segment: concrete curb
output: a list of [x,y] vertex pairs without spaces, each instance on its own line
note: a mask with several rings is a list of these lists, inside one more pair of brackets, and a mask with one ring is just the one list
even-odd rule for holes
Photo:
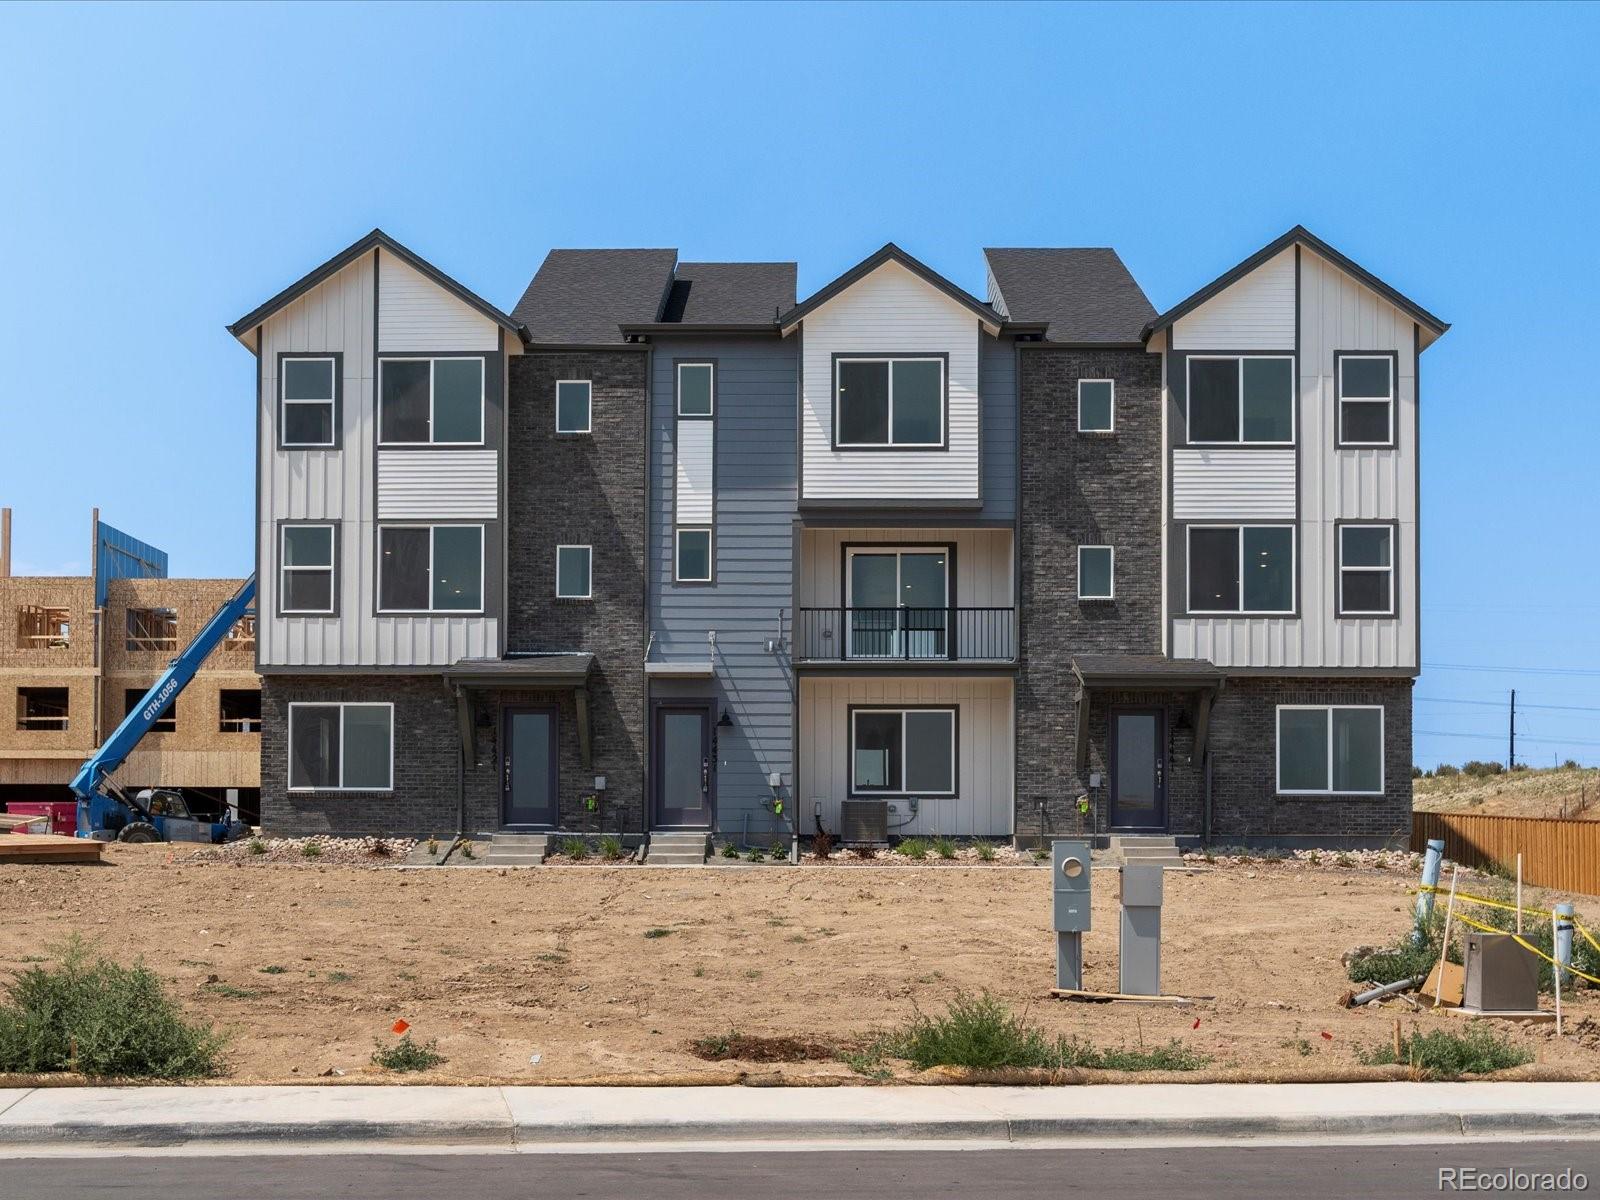
[[0,1091],[0,1154],[13,1157],[27,1149],[169,1148],[178,1146],[417,1145],[522,1148],[582,1144],[774,1143],[799,1148],[808,1144],[982,1142],[1001,1144],[1120,1140],[1244,1140],[1254,1138],[1343,1138],[1600,1137],[1600,1091],[1592,1084],[1526,1083],[1432,1084],[1378,1083],[1310,1085],[1110,1085],[1091,1088],[955,1087],[868,1087],[835,1089],[438,1087],[47,1088]]

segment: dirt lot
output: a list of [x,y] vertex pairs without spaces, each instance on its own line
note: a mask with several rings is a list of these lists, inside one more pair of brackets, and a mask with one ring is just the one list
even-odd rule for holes
[[[1046,999],[1054,968],[1047,873],[1041,867],[757,867],[714,870],[576,866],[513,870],[380,870],[346,866],[193,864],[168,846],[111,846],[103,867],[0,866],[0,976],[21,967],[76,930],[127,960],[139,955],[171,981],[186,1007],[233,1032],[230,1082],[313,1080],[334,1069],[370,1080],[369,1055],[399,1017],[423,1040],[435,1038],[450,1061],[418,1081],[497,1079],[530,1082],[643,1072],[727,1073],[691,1053],[691,1039],[734,1032],[832,1042],[866,1037],[904,1022],[915,1006],[936,1011],[958,990],[992,990],[1054,1031],[1076,1034],[1102,1046],[1182,1040],[1226,1068],[1325,1068],[1353,1064],[1356,1048],[1387,1039],[1398,1008],[1343,1011],[1334,1002],[1347,985],[1338,957],[1352,945],[1391,943],[1408,925],[1410,874],[1298,864],[1260,864],[1167,875],[1164,984],[1170,992],[1217,997],[1190,1008],[1073,1004]],[[1549,1064],[1600,1078],[1600,997],[1588,992],[1567,1009],[1581,1036],[1557,1042],[1543,1029],[1506,1028]],[[1094,930],[1087,938],[1087,986],[1116,990],[1114,877],[1096,873]],[[842,1063],[819,1061],[782,1067],[786,1075],[849,1075]],[[1462,1018],[1406,1011],[1406,1024],[1459,1026]]]

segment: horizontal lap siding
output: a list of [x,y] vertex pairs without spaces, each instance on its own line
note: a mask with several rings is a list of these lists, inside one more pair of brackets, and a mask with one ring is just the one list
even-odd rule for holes
[[1294,250],[1292,246],[1193,310],[1173,324],[1173,348],[1180,350],[1294,350],[1295,341],[1295,305]]
[[497,350],[499,326],[393,255],[381,250],[379,281],[379,327],[380,349],[383,353],[485,350]]
[[1175,450],[1173,470],[1173,517],[1179,521],[1239,517],[1294,520],[1296,509],[1295,451],[1291,448],[1280,450]]
[[380,450],[378,454],[378,516],[380,520],[477,518],[490,519],[497,517],[498,485],[497,451],[491,450]]
[[713,521],[715,493],[713,476],[715,448],[714,421],[700,419],[680,419],[677,423],[675,490],[674,498],[677,524],[681,526],[710,525]]
[[[806,317],[803,323],[803,399],[800,416],[805,458],[804,482],[806,499],[979,499],[979,324],[972,312],[891,261]],[[833,451],[833,355],[841,353],[901,355],[948,354],[948,450]]]

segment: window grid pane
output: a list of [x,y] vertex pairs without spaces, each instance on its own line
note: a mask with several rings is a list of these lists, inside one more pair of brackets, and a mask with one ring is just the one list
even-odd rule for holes
[[1245,527],[1242,536],[1242,588],[1243,610],[1249,612],[1287,612],[1294,608],[1294,531],[1287,527]]
[[1240,439],[1239,386],[1239,359],[1193,359],[1189,360],[1188,439],[1192,442],[1236,442]]
[[903,714],[899,712],[859,712],[855,714],[852,754],[854,789],[859,790],[902,791]]
[[283,359],[283,398],[287,401],[332,401],[334,397],[334,376],[332,359]]
[[438,527],[433,530],[432,589],[432,605],[435,610],[461,610],[474,611],[482,608],[482,533],[479,527]]
[[433,363],[433,395],[431,440],[436,443],[482,443],[483,437],[484,363],[478,358],[436,359]]
[[1188,545],[1189,605],[1190,611],[1238,611],[1240,604],[1239,579],[1239,533],[1237,527],[1215,528],[1190,528]]
[[839,362],[837,405],[839,443],[845,445],[883,445],[889,443],[889,364],[882,361],[846,361]]
[[387,443],[426,443],[429,439],[429,420],[431,364],[426,360],[384,360],[380,366],[381,386],[380,441]]
[[1113,553],[1111,547],[1079,547],[1079,597],[1087,599],[1110,599],[1113,594]]
[[905,714],[905,790],[912,792],[941,793],[946,794],[954,792],[953,762],[954,744],[954,713],[947,711],[931,712],[909,712]]
[[423,611],[429,608],[430,585],[429,580],[430,530],[425,527],[400,527],[380,529],[380,609],[397,611]]
[[1332,712],[1333,792],[1374,793],[1382,791],[1382,711],[1377,709],[1351,708],[1334,708]]
[[390,769],[392,746],[391,711],[387,705],[348,704],[342,710],[343,733],[342,774],[341,786],[345,788],[388,790],[391,786]]
[[1293,396],[1292,363],[1289,359],[1247,359],[1242,360],[1242,440],[1246,442],[1291,442],[1293,438]]
[[704,582],[711,580],[711,530],[678,530],[676,576],[679,581]]
[[1326,791],[1328,787],[1328,713],[1326,709],[1279,709],[1278,729],[1279,785],[1280,791]]
[[1080,381],[1078,390],[1079,410],[1079,430],[1086,432],[1099,432],[1110,431],[1113,426],[1113,385],[1111,381]]
[[591,591],[591,573],[592,551],[590,547],[569,546],[557,548],[557,596],[561,598],[588,598]]
[[678,414],[684,416],[711,416],[713,411],[712,388],[713,368],[708,364],[681,364],[678,373]]

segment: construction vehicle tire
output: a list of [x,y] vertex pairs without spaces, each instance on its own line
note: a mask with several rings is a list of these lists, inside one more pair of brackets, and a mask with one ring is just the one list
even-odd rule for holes
[[126,843],[153,843],[161,840],[158,831],[149,822],[137,821],[124,826],[118,836],[119,840]]

